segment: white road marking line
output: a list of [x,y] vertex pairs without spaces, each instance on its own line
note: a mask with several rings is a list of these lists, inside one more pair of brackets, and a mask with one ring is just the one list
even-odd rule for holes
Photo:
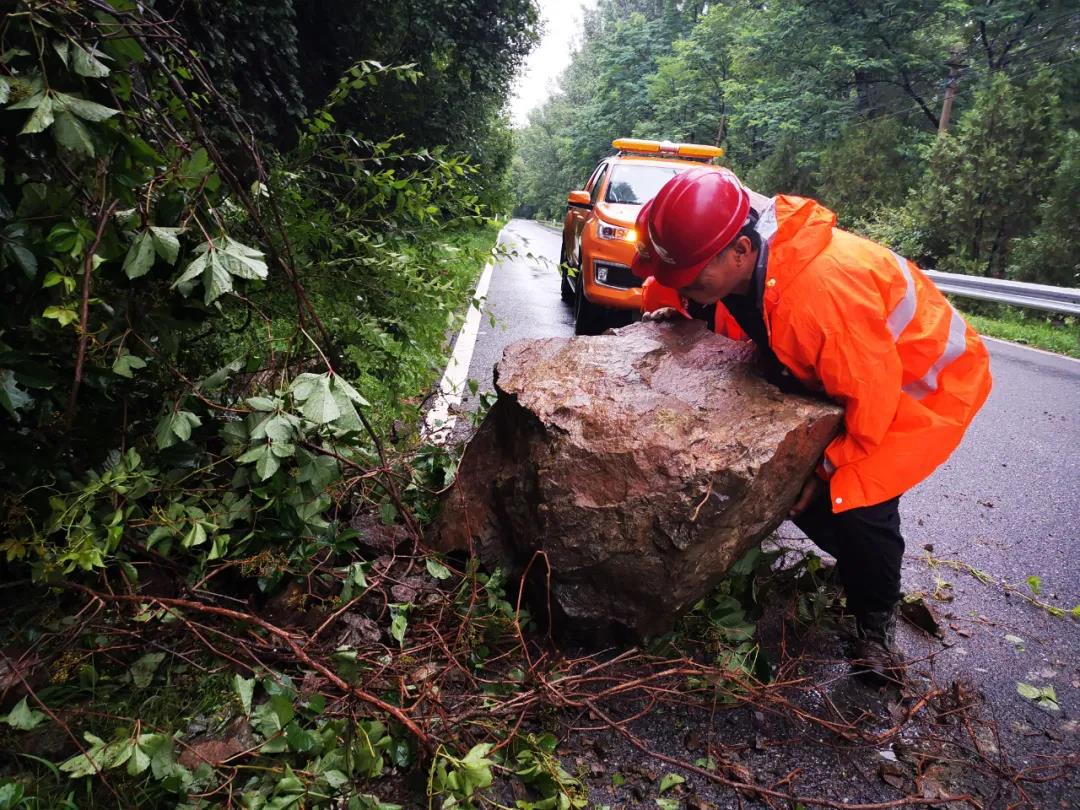
[[1075,363],[1080,363],[1080,359],[1035,347],[1003,339],[980,334],[980,338],[985,341],[991,341],[1009,346],[1040,353],[1053,357],[1071,361]]
[[[479,280],[463,326],[455,343],[454,349],[439,386],[439,392],[432,407],[427,413],[421,435],[423,440],[436,444],[443,444],[448,440],[456,422],[456,416],[450,413],[451,408],[460,404],[465,392],[468,372],[479,331],[483,307],[493,269],[493,262],[488,262]],[[479,300],[480,308],[476,305]]]

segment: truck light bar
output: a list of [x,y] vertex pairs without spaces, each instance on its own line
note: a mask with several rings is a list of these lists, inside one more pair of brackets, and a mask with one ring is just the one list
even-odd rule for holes
[[686,158],[709,159],[722,157],[725,153],[722,148],[708,145],[675,143],[668,141],[662,141],[627,138],[619,138],[612,141],[612,147],[624,152],[661,155]]

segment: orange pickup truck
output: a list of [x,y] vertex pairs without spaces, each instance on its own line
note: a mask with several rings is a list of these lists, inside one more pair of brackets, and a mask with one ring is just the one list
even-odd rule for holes
[[570,191],[564,224],[560,262],[562,299],[574,306],[576,334],[597,334],[610,327],[625,325],[637,317],[641,308],[641,281],[631,273],[630,264],[635,252],[634,223],[639,210],[673,175],[723,156],[723,150],[718,147],[623,138],[612,142],[618,153],[599,162],[582,190]]

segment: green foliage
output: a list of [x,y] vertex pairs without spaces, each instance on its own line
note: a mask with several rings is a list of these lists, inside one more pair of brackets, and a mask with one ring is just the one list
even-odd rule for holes
[[516,776],[537,798],[529,800],[519,798],[514,805],[521,810],[569,810],[588,806],[587,792],[581,782],[563,768],[556,754],[557,739],[551,734],[527,734],[516,737],[511,745],[507,764]]
[[429,803],[437,796],[441,799],[440,808],[475,808],[474,798],[476,793],[492,784],[494,761],[487,756],[493,747],[491,743],[481,743],[474,746],[461,758],[454,757],[448,752],[441,750],[437,753],[429,772],[427,788]]
[[[868,2],[785,0],[763,4],[682,4],[674,18],[671,3],[603,0],[586,18],[582,42],[560,80],[560,91],[531,113],[528,125],[516,133],[517,151],[512,168],[517,216],[561,219],[568,190],[580,188],[614,137],[633,135],[717,144],[726,148],[726,160],[750,187],[765,194],[792,193],[816,197],[839,212],[841,226],[862,232],[933,268],[1076,285],[1079,254],[1071,222],[1077,192],[1076,137],[1080,65],[1067,44],[1075,40],[1080,23],[1062,3],[1002,2]],[[961,65],[948,137],[936,137],[950,63]]]
[[1022,682],[1017,682],[1017,691],[1023,697],[1034,702],[1038,706],[1048,711],[1057,712],[1061,709],[1054,687],[1050,685],[1042,687],[1035,686]]
[[954,304],[963,311],[965,319],[982,334],[1074,357],[1080,358],[1080,323],[1074,316],[1049,316],[1037,312],[1012,310],[1003,306],[986,306],[978,302],[955,300]]
[[925,255],[941,257],[937,268],[1001,277],[1009,263],[1012,240],[1033,230],[1037,223],[1035,216],[1045,190],[1050,189],[1055,167],[1053,144],[1060,133],[1061,113],[1056,80],[1048,73],[1040,73],[1024,84],[1015,83],[1000,73],[976,94],[972,108],[958,120],[955,133],[938,141],[932,153],[926,178],[910,202],[915,219],[926,224]]
[[[384,723],[373,720],[351,720],[324,715],[325,701],[321,696],[302,698],[288,677],[272,674],[260,681],[237,678],[245,713],[249,716],[256,749],[248,758],[250,776],[236,786],[243,807],[293,807],[299,800],[312,806],[354,806],[376,810],[401,810],[397,805],[383,803],[357,787],[381,779],[390,768],[408,766],[415,755],[407,742],[394,736]],[[178,743],[178,734],[167,729],[149,730],[145,722],[129,726],[118,722],[105,732],[84,731],[82,750],[55,765],[55,776],[66,781],[125,774],[152,807],[175,802],[189,791],[207,790],[221,785],[224,776],[205,761],[194,767],[182,765],[184,746]],[[9,717],[9,724],[23,732],[33,729],[42,719],[27,709],[23,701]],[[109,677],[103,673],[98,683],[108,691]],[[13,789],[7,789],[10,797],[25,795]]]
[[658,653],[678,652],[689,638],[703,644],[706,650],[714,659],[714,664],[727,674],[717,682],[707,683],[698,678],[690,678],[690,688],[712,687],[718,691],[718,699],[725,702],[754,682],[767,683],[772,677],[770,664],[755,639],[756,623],[770,588],[769,580],[765,577],[780,554],[754,547],[735,563],[711,594],[694,605],[673,633],[653,640],[649,646]]
[[815,184],[820,191],[820,200],[838,213],[842,228],[860,224],[877,213],[903,204],[909,190],[918,179],[919,156],[928,136],[918,128],[905,126],[895,118],[881,118],[855,123],[846,128],[821,156]]
[[1035,213],[1038,223],[1031,235],[1017,239],[1009,251],[1010,263],[1007,269],[1008,275],[1019,280],[1074,287],[1080,286],[1080,255],[1075,232],[1075,201],[1080,198],[1080,132],[1070,128],[1058,142],[1051,164],[1057,166],[1049,182],[1049,193],[1043,199]]
[[[378,143],[335,129],[334,115],[374,86],[418,82],[416,70],[361,62],[351,68],[306,125],[295,151],[269,157],[269,175],[249,190],[213,163],[217,147],[163,73],[148,71],[145,90],[171,116],[165,129],[152,112],[134,102],[132,80],[160,55],[146,53],[114,17],[98,15],[106,39],[83,41],[63,4],[46,4],[6,28],[8,37],[26,45],[8,53],[6,138],[27,147],[11,152],[0,211],[7,218],[0,258],[5,330],[0,339],[0,410],[18,427],[0,452],[0,473],[14,522],[0,546],[8,561],[29,563],[38,581],[125,564],[149,553],[175,558],[199,572],[208,564],[280,548],[283,560],[300,567],[316,547],[336,548],[349,537],[326,513],[344,473],[378,463],[372,437],[418,415],[421,398],[442,365],[443,345],[493,238],[471,181],[477,167],[441,148],[399,150],[397,138]],[[82,149],[58,128],[68,114],[78,119]],[[261,582],[272,589],[285,569]]]

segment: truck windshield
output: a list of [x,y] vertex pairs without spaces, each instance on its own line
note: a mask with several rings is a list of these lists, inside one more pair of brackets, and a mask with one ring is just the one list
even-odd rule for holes
[[624,164],[615,166],[604,200],[614,203],[642,205],[654,197],[670,178],[685,170],[668,166],[654,166],[638,164]]

